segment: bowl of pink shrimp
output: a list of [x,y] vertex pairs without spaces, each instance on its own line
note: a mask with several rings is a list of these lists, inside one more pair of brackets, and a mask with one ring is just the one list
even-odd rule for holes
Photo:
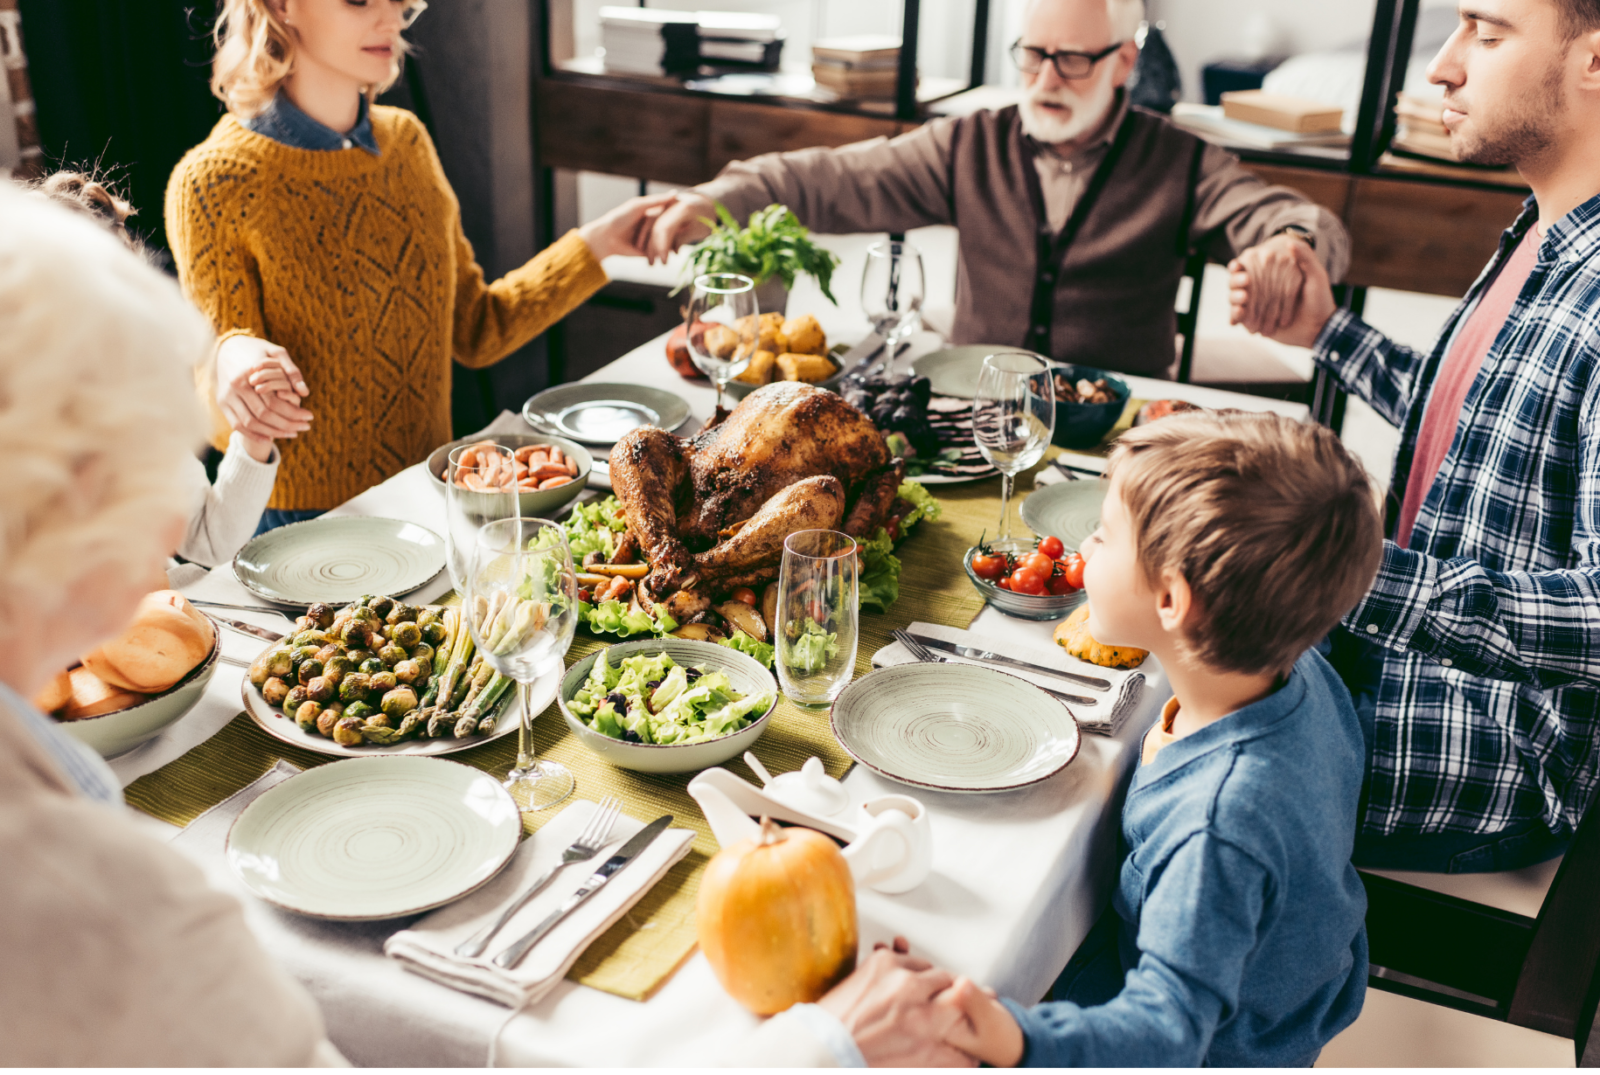
[[[425,465],[433,484],[443,495],[450,455],[457,447],[466,449],[458,459],[457,482],[461,487],[481,492],[518,492],[520,514],[526,517],[551,517],[582,493],[594,462],[591,453],[577,442],[557,436],[506,433],[460,439],[441,446],[430,454]],[[509,460],[494,447],[510,448],[512,455]]]

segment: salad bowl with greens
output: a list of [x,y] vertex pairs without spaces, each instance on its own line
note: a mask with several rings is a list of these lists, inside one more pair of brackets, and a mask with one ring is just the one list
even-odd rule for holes
[[696,771],[725,762],[749,748],[765,730],[777,700],[777,685],[771,673],[758,661],[734,648],[678,638],[652,638],[612,645],[574,664],[564,677],[558,697],[565,720],[585,746],[613,765],[641,772],[672,773]]

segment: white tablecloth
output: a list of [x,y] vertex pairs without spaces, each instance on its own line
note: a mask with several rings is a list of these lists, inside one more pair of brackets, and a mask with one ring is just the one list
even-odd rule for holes
[[[1080,756],[1060,775],[1033,787],[1005,794],[969,796],[916,791],[929,808],[935,840],[932,876],[916,890],[896,897],[863,889],[859,902],[864,946],[904,934],[916,953],[1027,1004],[1039,1000],[1103,908],[1114,880],[1117,814],[1135,756],[1132,748],[1169,693],[1164,675],[1152,660],[1145,703],[1117,737],[1086,736]],[[441,1001],[438,988],[371,955],[381,936],[339,943],[325,933],[369,929],[330,923],[264,923],[261,907],[250,911],[269,950],[302,975],[321,1003],[334,1042],[358,1065],[470,1064],[491,1054],[486,1039],[504,1010],[459,1018],[460,1034],[439,1039],[439,1011],[489,1003],[458,995]],[[565,982],[544,1000],[502,1022],[493,1049],[494,1062],[508,1066],[581,1065],[692,1065],[704,1062],[715,1046],[755,1025],[755,1020],[722,992],[703,957],[696,953],[649,1001],[641,1004]],[[124,784],[165,764],[211,736],[239,712],[242,669],[222,664],[198,707],[151,742],[112,763]],[[443,530],[443,499],[418,465],[337,508],[335,513],[392,516]],[[597,371],[592,378],[660,386],[684,396],[698,421],[712,411],[713,390],[672,372],[658,338]],[[1205,405],[1268,409],[1303,418],[1307,408],[1191,386],[1129,377],[1135,396],[1183,398]],[[1001,649],[1010,640],[1049,645],[1053,625],[1016,620],[986,609],[973,625]],[[245,604],[253,602],[226,565],[185,589],[189,596]],[[858,766],[844,782],[854,802],[905,789]],[[795,313],[827,309],[814,284],[802,283],[790,298]],[[249,660],[260,644],[223,630],[225,653]],[[865,330],[858,314],[842,310],[823,318],[830,331]],[[932,332],[922,334],[900,365],[939,345]],[[443,576],[417,594],[425,602],[449,589]],[[283,624],[271,614],[239,613],[266,626]],[[836,281],[836,292],[853,292],[847,269]]]

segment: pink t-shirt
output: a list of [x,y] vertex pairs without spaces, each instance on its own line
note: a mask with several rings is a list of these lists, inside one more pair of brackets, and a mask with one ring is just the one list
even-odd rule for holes
[[1531,227],[1457,332],[1448,354],[1442,361],[1428,399],[1419,432],[1398,521],[1396,543],[1406,548],[1418,513],[1452,443],[1462,412],[1465,398],[1487,354],[1537,260],[1539,241]]

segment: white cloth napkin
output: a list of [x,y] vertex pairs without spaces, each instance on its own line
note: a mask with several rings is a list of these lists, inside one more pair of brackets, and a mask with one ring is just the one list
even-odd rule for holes
[[579,836],[597,808],[595,803],[578,800],[523,842],[504,871],[478,891],[429,915],[385,941],[384,952],[411,971],[445,985],[518,1009],[538,1000],[556,986],[587,946],[624,915],[692,847],[692,830],[669,828],[533,947],[515,968],[506,971],[491,960],[537,926],[646,823],[625,816],[619,817],[608,844],[592,859],[567,866],[496,934],[480,958],[468,959],[456,956],[453,948],[491,922],[547,868],[560,862],[563,851]]
[[[1137,709],[1147,679],[1141,671],[1104,668],[1070,656],[1058,647],[1045,648],[1007,642],[1003,646],[976,632],[934,624],[917,622],[909,625],[910,632],[969,646],[975,646],[1004,656],[1049,668],[1107,680],[1111,690],[1102,692],[1083,686],[1022,670],[975,660],[969,661],[944,651],[935,652],[962,662],[992,668],[1046,688],[1093,699],[1093,705],[1069,703],[1068,708],[1085,732],[1114,735],[1125,718]],[[873,667],[887,667],[916,662],[904,645],[895,641],[877,651],[872,658]]]
[[1052,463],[1039,469],[1036,473],[1034,483],[1036,487],[1049,485],[1072,480],[1095,480],[1095,475],[1104,473],[1106,461],[1103,457],[1070,452],[1061,453],[1058,459],[1068,466],[1075,469],[1075,476],[1071,477]]

